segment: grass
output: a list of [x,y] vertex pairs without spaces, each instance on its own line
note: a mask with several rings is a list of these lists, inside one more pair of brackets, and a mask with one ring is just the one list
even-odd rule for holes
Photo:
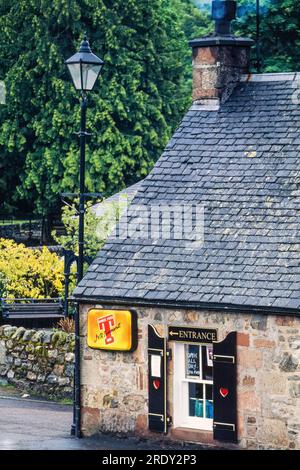
[[72,399],[69,398],[57,399],[53,397],[49,398],[48,396],[32,393],[28,391],[18,389],[14,386],[10,384],[0,383],[0,395],[8,397],[16,397],[21,398],[23,394],[29,394],[29,398],[37,400],[39,400],[58,403],[62,405],[72,405],[73,403]]
[[65,399],[58,400],[59,403],[65,405],[71,405],[73,404],[73,400],[68,398],[63,398]]
[[13,385],[6,383],[8,384],[2,383],[4,384],[0,384],[0,388],[5,388],[7,390],[16,390],[16,389]]
[[[29,220],[15,219],[8,220],[10,219],[6,220],[0,220],[0,226],[16,225],[20,225],[25,223],[29,223]],[[31,220],[31,223],[35,223],[39,221],[37,220]]]
[[3,394],[1,395],[15,396],[20,394],[20,393],[15,386],[12,385],[7,383],[7,384],[0,382],[0,395]]

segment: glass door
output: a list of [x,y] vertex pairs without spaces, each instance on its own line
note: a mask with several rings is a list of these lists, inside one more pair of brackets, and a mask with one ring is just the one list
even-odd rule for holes
[[200,429],[212,430],[213,414],[213,387],[212,364],[212,345],[185,344],[175,343],[174,366],[174,425],[177,427],[186,427]]

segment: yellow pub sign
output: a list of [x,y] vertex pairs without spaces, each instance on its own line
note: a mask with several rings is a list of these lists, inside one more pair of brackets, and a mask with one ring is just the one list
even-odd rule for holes
[[137,317],[135,311],[121,310],[92,309],[88,311],[87,332],[87,338],[88,346],[95,349],[99,349],[115,351],[132,351],[136,349],[137,345]]

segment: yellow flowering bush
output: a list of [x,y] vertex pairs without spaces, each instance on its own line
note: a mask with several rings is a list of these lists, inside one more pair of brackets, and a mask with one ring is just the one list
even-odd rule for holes
[[63,292],[64,268],[63,262],[55,253],[51,253],[46,246],[40,250],[27,248],[24,244],[16,244],[13,240],[0,238],[0,296],[12,298],[42,298],[57,297],[61,296]]

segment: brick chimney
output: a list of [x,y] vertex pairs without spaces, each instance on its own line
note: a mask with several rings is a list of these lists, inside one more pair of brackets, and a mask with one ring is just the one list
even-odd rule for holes
[[232,0],[212,0],[212,17],[215,21],[215,30],[213,34],[202,38],[192,40],[190,44],[192,48],[193,56],[193,102],[199,104],[216,103],[225,102],[228,98],[242,75],[249,73],[250,63],[250,49],[254,41],[250,39],[237,37],[231,34],[231,22],[236,16],[236,1]]

